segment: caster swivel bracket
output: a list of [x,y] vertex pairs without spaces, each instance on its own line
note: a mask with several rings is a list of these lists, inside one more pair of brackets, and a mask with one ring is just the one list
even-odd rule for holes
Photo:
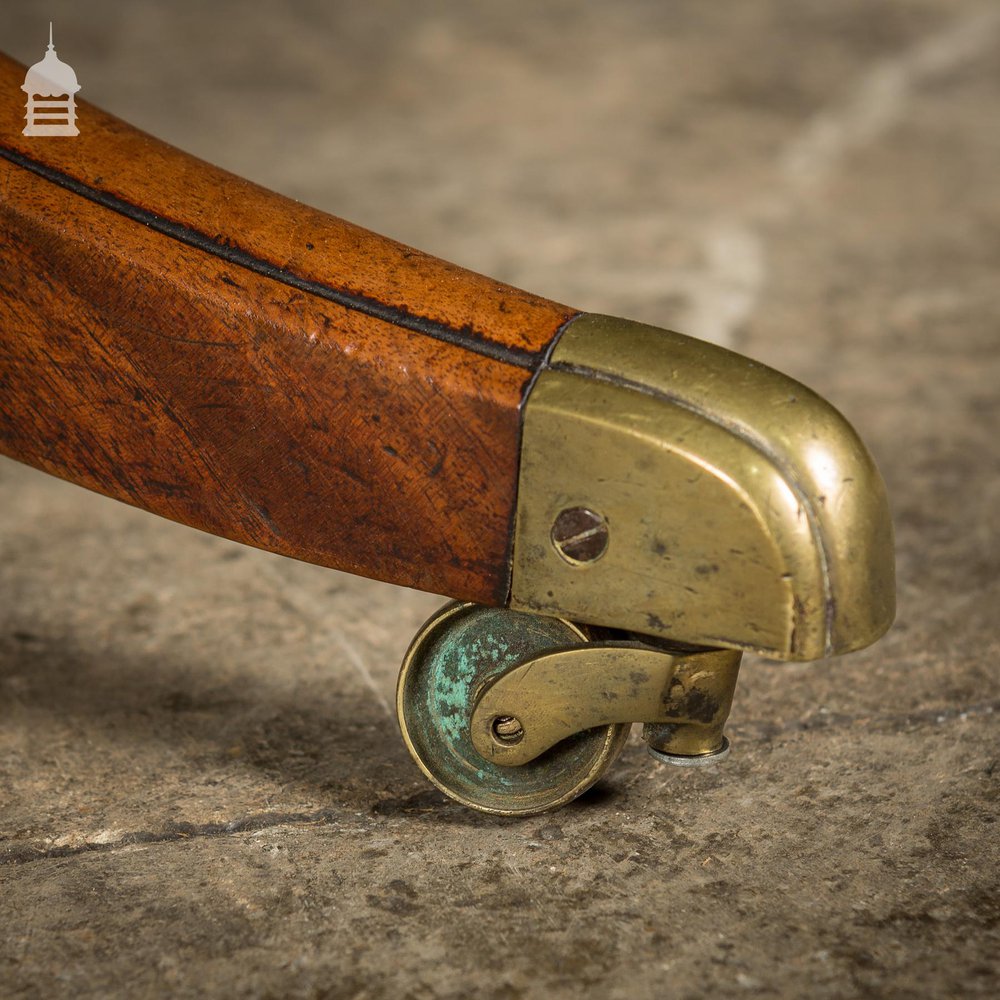
[[695,758],[718,755],[724,744],[723,727],[730,710],[741,658],[740,651],[712,649],[675,653],[633,642],[590,643],[531,657],[487,685],[479,694],[471,718],[471,737],[476,750],[485,758],[506,766],[522,766],[577,732],[618,723],[648,723],[644,734],[653,749],[664,755]]

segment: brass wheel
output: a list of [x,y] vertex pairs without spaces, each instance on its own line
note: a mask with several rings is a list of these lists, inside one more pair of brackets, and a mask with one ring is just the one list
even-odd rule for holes
[[[483,685],[531,656],[588,641],[585,631],[567,621],[471,604],[455,603],[442,608],[419,630],[404,659],[397,688],[397,715],[407,748],[426,776],[447,795],[479,811],[507,815],[529,815],[552,809],[571,801],[596,782],[622,750],[630,728],[627,723],[604,726],[575,734],[528,763],[518,766],[502,766],[482,757],[473,746],[469,723],[475,700]],[[517,740],[517,720],[498,720],[498,736]]]

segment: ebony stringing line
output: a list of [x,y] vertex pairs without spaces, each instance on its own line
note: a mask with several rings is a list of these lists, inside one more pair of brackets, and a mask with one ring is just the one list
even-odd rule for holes
[[103,191],[0,145],[0,156],[46,180],[171,238],[211,254],[228,262],[300,290],[396,326],[416,332],[504,363],[534,371],[538,366],[540,358],[538,353],[502,345],[477,337],[470,327],[456,329],[431,319],[410,313],[406,308],[390,306],[370,297],[337,289],[323,283],[306,279],[261,259],[242,249],[217,242],[204,234]]

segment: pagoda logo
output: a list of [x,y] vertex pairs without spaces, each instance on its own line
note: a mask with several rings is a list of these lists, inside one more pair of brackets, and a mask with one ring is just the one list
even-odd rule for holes
[[52,39],[52,24],[50,21],[50,37],[48,47],[43,59],[28,69],[22,89],[27,95],[27,124],[23,131],[24,136],[76,136],[80,133],[76,123],[75,94],[81,89],[73,68],[58,58]]

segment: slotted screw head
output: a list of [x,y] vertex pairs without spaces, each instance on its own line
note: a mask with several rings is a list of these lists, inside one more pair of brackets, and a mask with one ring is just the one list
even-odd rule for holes
[[585,507],[575,507],[562,510],[556,518],[551,531],[551,539],[554,546],[563,558],[573,564],[583,564],[595,561],[603,555],[607,548],[609,540],[609,531],[607,522],[603,515]]

